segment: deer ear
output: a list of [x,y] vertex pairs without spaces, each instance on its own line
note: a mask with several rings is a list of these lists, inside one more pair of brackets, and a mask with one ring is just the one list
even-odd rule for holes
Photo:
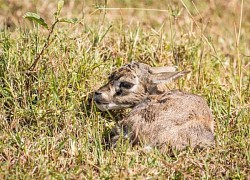
[[182,71],[178,72],[165,72],[154,74],[151,75],[151,82],[154,84],[168,83],[176,79],[177,79],[186,74],[190,72],[188,71]]
[[176,66],[165,66],[163,67],[150,67],[149,72],[152,74],[156,74],[170,72],[175,72],[177,68]]

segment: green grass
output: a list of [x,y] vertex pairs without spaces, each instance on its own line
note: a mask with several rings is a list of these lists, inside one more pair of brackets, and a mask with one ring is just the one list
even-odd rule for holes
[[[250,22],[250,2],[245,0],[242,7],[240,2],[233,1],[229,2],[200,1],[193,5],[190,1],[184,1],[185,5],[177,1],[161,3],[147,0],[145,4],[140,1],[135,2],[127,0],[121,1],[108,1],[108,7],[139,7],[145,10],[98,11],[94,12],[93,2],[85,1],[67,2],[62,10],[63,16],[70,17],[77,17],[82,21],[74,25],[64,24],[59,24],[52,35],[50,45],[39,61],[35,72],[27,75],[27,71],[46,40],[48,33],[44,28],[34,25],[21,17],[26,11],[38,11],[49,23],[53,22],[53,14],[56,8],[56,3],[48,0],[35,3],[28,1],[21,3],[14,1],[9,5],[0,0],[1,7],[0,19],[5,19],[0,27],[0,179],[7,179],[119,179],[133,178],[174,179],[250,179],[250,130],[249,126],[250,106],[250,34],[249,30]],[[197,151],[187,150],[172,154],[160,152],[156,149],[147,153],[141,146],[132,147],[126,142],[121,142],[116,149],[105,149],[102,145],[103,138],[113,124],[112,119],[119,120],[123,114],[119,112],[110,114],[99,112],[89,98],[91,93],[107,81],[107,75],[115,68],[133,60],[144,62],[154,66],[169,65],[177,65],[181,69],[187,69],[193,71],[187,77],[171,84],[169,88],[177,88],[204,96],[212,110],[215,121],[216,144],[214,148]],[[166,9],[166,12],[146,11],[145,9]],[[96,5],[103,5],[101,1],[95,1]],[[241,17],[241,6],[244,13]]]

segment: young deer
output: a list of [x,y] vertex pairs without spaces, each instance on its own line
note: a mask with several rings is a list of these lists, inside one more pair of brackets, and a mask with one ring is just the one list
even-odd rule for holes
[[158,88],[162,85],[180,77],[189,72],[186,71],[176,72],[174,67],[152,67],[143,63],[133,62],[123,66],[112,73],[109,77],[109,82],[94,93],[94,100],[98,108],[103,111],[117,109],[132,108],[132,109],[128,116],[118,122],[116,130],[118,134],[112,138],[111,141],[114,146],[119,138],[119,133],[118,127],[122,127],[122,133],[132,144],[143,143],[150,146],[163,148],[169,145],[174,148],[179,150],[188,146],[195,147],[202,147],[214,144],[214,133],[213,124],[214,124],[211,112],[205,100],[200,96],[183,92],[179,90],[163,91],[165,90]]

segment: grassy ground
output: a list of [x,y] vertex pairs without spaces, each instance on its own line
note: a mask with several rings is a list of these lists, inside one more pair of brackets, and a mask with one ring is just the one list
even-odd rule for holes
[[[249,126],[250,100],[250,1],[245,0],[243,4],[238,0],[224,1],[173,1],[159,2],[149,0],[145,1],[119,0],[108,1],[107,7],[141,8],[145,10],[126,9],[122,10],[96,10],[96,6],[103,7],[105,1],[67,1],[62,11],[62,16],[69,17],[76,17],[81,21],[75,25],[65,24],[58,24],[52,34],[50,44],[39,61],[34,73],[30,74],[26,71],[42,48],[48,35],[48,31],[23,19],[22,15],[28,11],[38,12],[49,23],[53,23],[53,15],[57,6],[56,2],[47,0],[41,1],[8,1],[0,0],[0,149],[0,179],[95,179],[124,179],[128,178],[179,179],[187,178],[206,179],[250,179],[250,130]],[[119,116],[112,117],[108,114],[100,113],[89,98],[91,93],[105,82],[108,74],[115,68],[132,60],[143,62],[156,66],[165,65],[178,65],[180,69],[187,69],[193,71],[189,76],[170,85],[171,88],[179,88],[189,92],[200,94],[206,98],[213,112],[216,125],[216,147],[195,152],[190,149],[172,154],[158,152],[157,149],[147,153],[142,147],[132,147],[124,141],[115,149],[105,149],[101,143],[104,136],[109,130],[113,123],[112,118],[119,120]],[[155,10],[148,11],[145,9],[166,9],[161,12]]]

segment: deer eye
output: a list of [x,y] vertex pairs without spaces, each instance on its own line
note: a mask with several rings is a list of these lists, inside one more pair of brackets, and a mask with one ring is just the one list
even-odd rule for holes
[[130,89],[134,86],[134,84],[127,82],[121,82],[119,87],[121,88]]

